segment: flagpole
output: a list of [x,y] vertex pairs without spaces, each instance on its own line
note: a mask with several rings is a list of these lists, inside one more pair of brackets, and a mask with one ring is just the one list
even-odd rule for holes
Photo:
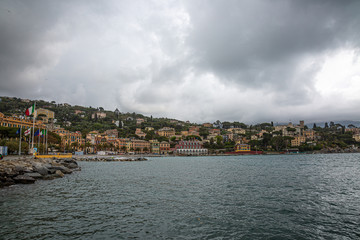
[[46,134],[46,130],[44,128],[43,132],[44,130],[43,139],[43,144],[44,148],[43,153],[45,156],[45,149],[46,151],[45,146],[45,136],[44,135]]
[[41,129],[39,128],[38,142],[38,150],[37,150],[39,154],[40,152],[40,135]]
[[47,149],[48,141],[48,127],[46,130],[46,154],[48,154],[48,147]]
[[[31,142],[31,137],[29,135],[28,140],[29,144],[28,142],[29,149],[29,153],[30,152]],[[31,133],[31,128],[30,130],[30,135]]]
[[32,143],[31,147],[32,149],[32,153],[34,153],[34,138],[35,130],[34,132],[35,128],[35,114],[36,102],[35,100],[34,106],[33,121],[33,130],[32,139]]
[[21,154],[21,135],[22,131],[22,127],[20,124],[20,134],[19,147],[19,157]]

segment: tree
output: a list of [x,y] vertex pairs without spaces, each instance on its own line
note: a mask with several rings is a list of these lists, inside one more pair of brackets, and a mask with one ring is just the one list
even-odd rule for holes
[[270,142],[271,142],[271,146],[277,151],[278,151],[284,148],[285,146],[285,142],[283,137],[281,136],[276,136],[272,138]]
[[223,141],[223,137],[221,136],[216,136],[216,141],[217,145],[221,145]]
[[329,128],[328,123],[326,121],[325,124],[324,128]]

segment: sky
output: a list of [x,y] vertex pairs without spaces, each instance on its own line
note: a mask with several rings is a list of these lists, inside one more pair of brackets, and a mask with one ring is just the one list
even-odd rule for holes
[[0,0],[0,96],[9,96],[32,99],[40,99],[85,106],[102,107],[108,110],[118,109],[122,112],[136,112],[148,116],[173,118],[190,122],[238,121],[246,123],[277,122],[360,120],[360,1],[356,0],[271,0],[186,0],[182,1],[162,0],[77,0],[69,1],[47,0]]

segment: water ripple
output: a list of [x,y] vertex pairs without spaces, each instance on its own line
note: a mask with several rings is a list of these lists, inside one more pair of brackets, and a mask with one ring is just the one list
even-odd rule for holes
[[0,190],[0,239],[178,239],[359,239],[360,179],[360,154],[333,154],[327,155],[246,156],[226,157],[171,158],[155,158],[145,162],[130,163],[126,162],[101,163],[95,162],[84,162],[80,163],[83,170],[53,181],[39,181],[33,185],[20,185]]

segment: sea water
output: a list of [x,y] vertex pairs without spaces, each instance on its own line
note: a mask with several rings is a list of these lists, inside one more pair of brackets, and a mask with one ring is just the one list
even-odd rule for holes
[[32,185],[19,185],[0,189],[0,239],[205,239],[360,239],[360,154],[326,154],[322,155],[275,155],[199,157],[159,157],[140,162],[78,162],[83,170],[53,181],[38,181]]

